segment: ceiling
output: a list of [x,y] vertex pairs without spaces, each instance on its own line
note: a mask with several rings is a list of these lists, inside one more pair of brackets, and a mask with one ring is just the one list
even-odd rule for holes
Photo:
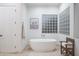
[[60,3],[27,3],[27,6],[49,6],[58,7],[62,4]]

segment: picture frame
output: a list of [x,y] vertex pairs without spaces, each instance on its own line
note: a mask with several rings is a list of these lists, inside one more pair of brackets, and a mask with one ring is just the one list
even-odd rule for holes
[[30,29],[38,29],[39,27],[39,18],[30,18]]

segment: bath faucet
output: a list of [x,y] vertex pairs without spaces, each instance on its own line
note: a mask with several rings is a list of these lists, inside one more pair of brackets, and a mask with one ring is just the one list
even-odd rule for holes
[[45,37],[45,35],[41,35],[41,37]]

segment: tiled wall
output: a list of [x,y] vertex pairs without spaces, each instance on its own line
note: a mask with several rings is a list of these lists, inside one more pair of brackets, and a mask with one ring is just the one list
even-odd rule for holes
[[67,8],[63,11],[60,13],[59,20],[59,32],[63,34],[69,35],[70,33],[70,8],[69,7]]

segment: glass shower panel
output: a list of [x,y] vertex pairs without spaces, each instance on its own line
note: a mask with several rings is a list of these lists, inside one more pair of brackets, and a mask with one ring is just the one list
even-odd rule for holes
[[70,33],[70,8],[69,7],[67,8],[62,12],[60,13],[59,20],[59,32],[63,34],[69,35]]

